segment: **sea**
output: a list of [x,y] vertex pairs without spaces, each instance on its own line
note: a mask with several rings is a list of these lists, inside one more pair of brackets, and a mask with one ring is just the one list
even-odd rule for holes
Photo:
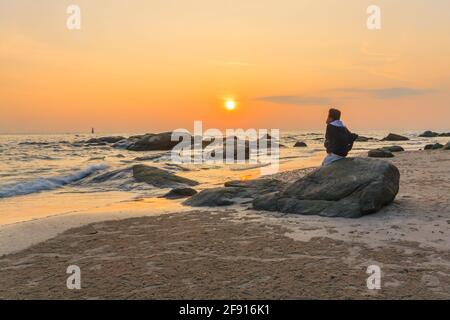
[[[169,151],[154,151],[142,152],[130,151],[121,146],[85,144],[86,140],[97,137],[118,135],[127,137],[133,134],[121,133],[107,134],[32,134],[0,135],[0,225],[19,222],[31,219],[108,207],[115,204],[142,201],[148,205],[148,210],[162,203],[157,200],[171,189],[159,189],[147,184],[135,181],[132,174],[132,167],[137,164],[154,166],[199,182],[197,190],[220,186],[225,182],[230,180],[255,178],[261,175],[260,164],[173,164]],[[319,166],[325,154],[323,143],[324,131],[281,131],[279,141],[284,147],[280,148],[279,167],[281,171]],[[380,141],[389,131],[374,131],[358,132],[359,135],[375,138],[366,142],[356,142],[350,156],[365,153],[371,149],[393,145],[400,145],[406,150],[420,150],[427,144],[438,142],[444,144],[449,141],[448,137],[425,138],[419,137],[420,131],[400,131],[394,132],[409,137],[409,141],[390,142]],[[300,148],[293,146],[298,141],[304,141],[308,147]]]

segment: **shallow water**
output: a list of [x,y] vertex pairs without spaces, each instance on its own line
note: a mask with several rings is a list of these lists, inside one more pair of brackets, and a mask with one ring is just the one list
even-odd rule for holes
[[[137,152],[114,148],[109,145],[88,145],[79,142],[94,137],[91,135],[62,134],[64,135],[0,135],[0,225],[56,215],[92,210],[122,203],[128,203],[141,199],[155,199],[169,191],[169,189],[160,189],[134,181],[130,168],[135,164],[145,164],[158,167],[199,182],[198,190],[221,185],[227,180],[256,178],[261,174],[260,165],[250,164],[188,164],[177,165],[171,162],[169,152]],[[323,132],[297,132],[281,132],[280,143],[287,147],[280,149],[280,171],[319,165],[325,153],[322,140]],[[359,153],[381,146],[400,145],[407,150],[417,150],[423,148],[426,144],[435,142],[446,143],[449,138],[442,137],[434,138],[418,138],[419,132],[396,132],[410,137],[411,141],[393,142],[370,141],[355,143],[352,154]],[[357,132],[361,135],[380,139],[387,135],[388,131]],[[293,148],[295,141],[305,141],[309,147],[303,148]],[[106,134],[115,135],[129,136],[129,134]],[[147,203],[152,210],[151,200]],[[170,206],[167,201],[164,205]]]

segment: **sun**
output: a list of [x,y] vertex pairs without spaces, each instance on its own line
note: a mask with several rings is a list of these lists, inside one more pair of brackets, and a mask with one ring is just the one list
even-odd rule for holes
[[237,109],[236,108],[236,102],[233,100],[230,99],[225,101],[225,108],[230,111]]

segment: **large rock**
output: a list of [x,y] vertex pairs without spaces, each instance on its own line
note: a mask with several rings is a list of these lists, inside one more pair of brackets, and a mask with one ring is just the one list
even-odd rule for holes
[[394,156],[391,151],[390,151],[386,149],[375,149],[368,151],[368,157],[375,158],[390,158],[394,157]]
[[397,168],[389,162],[366,158],[346,158],[328,166],[322,167],[293,183],[287,186],[284,190],[260,196],[253,201],[254,209],[311,215],[312,214],[330,217],[337,217],[356,218],[368,214],[376,212],[386,205],[393,201],[399,189],[400,174]]
[[440,133],[439,136],[442,137],[450,137],[450,132],[443,132],[445,133]]
[[424,150],[433,150],[440,149],[444,147],[443,145],[439,143],[434,143],[436,144],[429,144],[424,147]]
[[172,132],[163,132],[165,133],[153,134],[148,134],[140,136],[129,137],[137,140],[130,144],[127,149],[133,151],[165,151],[173,149],[181,140],[172,141]]
[[154,167],[143,165],[134,165],[132,168],[133,172],[133,176],[137,182],[143,182],[154,186],[160,188],[171,188],[184,185],[193,186],[198,185],[198,182],[182,177],[180,177],[167,171]]
[[89,144],[108,143],[116,143],[127,138],[120,136],[105,136],[107,137],[92,138],[86,141],[85,143]]
[[307,144],[306,143],[302,141],[299,141],[295,143],[294,147],[307,147]]
[[194,189],[190,188],[177,188],[173,189],[163,196],[162,195],[163,198],[172,199],[179,199],[189,197],[194,195],[198,192]]
[[425,132],[419,135],[419,137],[437,137],[439,134],[435,132],[431,131],[425,131]]
[[374,138],[367,137],[363,136],[359,136],[358,134],[358,137],[354,140],[357,142],[367,142],[371,140],[374,140]]
[[405,151],[403,147],[394,145],[395,146],[388,146],[380,148],[383,150],[386,150],[390,152],[401,152]]
[[410,139],[406,137],[396,134],[390,133],[389,135],[382,139],[382,141],[406,141]]
[[273,179],[255,179],[257,180],[239,181],[231,181],[224,184],[224,187],[213,188],[204,190],[185,201],[184,204],[195,207],[202,207],[207,206],[211,207],[218,206],[224,206],[234,204],[236,199],[244,199],[249,198],[253,199],[261,194],[267,194],[281,189],[283,184],[281,181]]

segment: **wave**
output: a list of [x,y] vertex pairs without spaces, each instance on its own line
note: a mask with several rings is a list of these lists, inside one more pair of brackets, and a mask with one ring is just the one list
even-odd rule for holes
[[48,190],[52,190],[69,184],[85,178],[97,171],[102,170],[109,166],[105,164],[97,164],[88,167],[82,170],[78,170],[71,174],[66,176],[62,176],[46,178],[40,178],[35,180],[13,184],[8,185],[0,187],[0,198],[13,197],[13,196],[24,195]]

